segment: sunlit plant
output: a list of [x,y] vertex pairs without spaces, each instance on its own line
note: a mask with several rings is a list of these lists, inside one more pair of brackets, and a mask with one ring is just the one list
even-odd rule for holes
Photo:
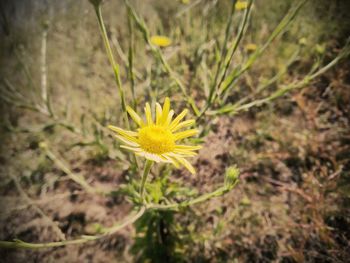
[[[179,212],[190,206],[203,202],[215,197],[220,197],[235,187],[238,181],[239,169],[235,166],[228,167],[223,177],[223,185],[211,192],[199,195],[192,189],[188,189],[171,182],[168,178],[173,165],[178,169],[183,165],[190,173],[195,174],[195,169],[187,159],[196,155],[201,146],[186,139],[212,128],[205,121],[206,116],[210,118],[214,115],[235,114],[270,102],[293,90],[299,89],[304,87],[349,54],[349,42],[334,59],[324,66],[315,63],[311,70],[303,79],[282,85],[279,89],[271,92],[266,97],[257,97],[272,84],[281,79],[289,65],[296,61],[298,50],[282,70],[270,79],[258,86],[252,93],[234,102],[228,101],[228,96],[237,86],[237,80],[248,71],[268,47],[272,41],[282,34],[289,24],[294,21],[295,16],[305,1],[299,3],[288,12],[268,38],[264,44],[260,45],[253,43],[247,44],[243,47],[248,55],[246,60],[239,65],[232,65],[232,59],[236,53],[247,29],[252,8],[253,1],[233,1],[226,26],[224,40],[217,55],[218,58],[203,95],[204,99],[200,103],[192,98],[189,94],[189,90],[182,79],[170,66],[162,52],[161,48],[171,45],[171,40],[164,36],[152,36],[145,22],[136,12],[129,2],[125,0],[127,10],[130,33],[130,47],[127,61],[128,65],[128,75],[131,85],[132,103],[128,103],[125,87],[122,85],[119,65],[115,59],[102,16],[101,7],[101,0],[89,0],[94,8],[109,62],[113,71],[118,92],[120,99],[123,118],[123,124],[119,127],[112,125],[107,127],[115,133],[114,135],[121,143],[120,147],[131,152],[133,157],[128,161],[135,166],[140,177],[132,177],[129,183],[122,186],[119,192],[125,194],[134,207],[131,214],[111,228],[104,228],[96,235],[84,235],[79,239],[45,243],[30,243],[19,240],[9,241],[0,241],[0,246],[11,248],[38,248],[53,247],[83,243],[106,237],[135,222],[141,231],[148,233],[154,229],[146,224],[156,219],[170,218],[168,223],[173,220],[172,213]],[[160,95],[163,106],[158,103],[145,102],[144,110],[145,114],[144,118],[137,113],[137,108],[142,105],[136,100],[134,84],[135,80],[133,40],[133,26],[139,30],[146,44],[150,49],[159,67],[174,84],[183,95],[182,104],[187,106],[185,110],[170,107],[170,98]],[[69,178],[78,184],[89,193],[107,195],[111,194],[93,188],[83,179],[73,173],[62,160],[51,152],[47,143],[41,143],[40,148]],[[63,125],[68,129],[78,134],[84,134],[72,126],[68,126],[66,121],[56,116],[52,110],[44,81],[43,90],[43,106],[25,100],[24,96],[19,96],[24,105],[47,116],[50,120]],[[240,12],[241,22],[234,38],[230,40],[233,25],[232,21],[235,10]],[[100,136],[96,136],[94,142],[105,150],[106,146],[102,144]],[[129,116],[136,123],[137,128],[133,129],[129,122]],[[153,167],[154,162],[164,164],[166,168]],[[147,185],[149,174],[153,174],[153,181]],[[318,47],[318,53],[324,53],[324,48]],[[191,114],[191,119],[184,120],[186,114]],[[195,125],[196,121],[201,124],[194,128],[188,128]],[[7,85],[10,94],[12,89],[11,85]],[[139,163],[139,157],[146,162]],[[191,1],[182,1],[185,5]],[[187,7],[192,6],[192,1]],[[147,247],[147,242],[142,244]]]

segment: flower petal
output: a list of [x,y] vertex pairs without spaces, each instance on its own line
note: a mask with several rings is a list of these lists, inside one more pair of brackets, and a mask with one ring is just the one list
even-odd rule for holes
[[172,110],[171,109],[164,124],[164,126],[167,126],[165,127],[169,126],[170,122],[171,123],[173,115],[174,115],[174,111]]
[[175,141],[183,139],[189,137],[193,136],[197,134],[198,134],[198,130],[196,129],[192,129],[188,130],[177,133],[174,134]]
[[190,120],[189,120],[181,122],[173,128],[172,127],[171,131],[174,132],[185,127],[191,126],[196,123],[195,122],[195,121],[196,120],[192,119]]
[[177,160],[173,157],[167,154],[163,154],[162,156],[167,159],[168,159],[170,163],[171,163],[177,168],[181,167],[180,166]]
[[144,126],[144,123],[141,118],[131,107],[127,106],[126,108],[128,113],[129,113],[130,116],[135,122],[137,124],[141,127]]
[[192,151],[201,149],[203,147],[199,145],[198,146],[186,145],[177,145],[176,144],[175,149],[184,149]]
[[179,149],[175,149],[173,152],[176,154],[179,154],[185,156],[192,156],[190,157],[195,156],[199,153],[197,153],[192,151]]
[[157,162],[169,162],[169,161],[160,155],[147,152],[143,151],[141,152],[135,152],[136,155],[144,157],[149,160],[151,160]]
[[182,111],[173,121],[170,125],[169,128],[171,130],[176,126],[178,125],[181,120],[185,117],[188,112],[188,110],[186,109]]
[[146,103],[145,110],[144,108],[145,112],[148,126],[149,125],[153,125],[153,121],[151,112],[151,108],[149,103]]
[[135,141],[132,141],[125,137],[118,135],[114,135],[118,140],[128,145],[135,147],[139,147],[139,144],[134,142]]
[[161,120],[162,116],[162,108],[160,104],[158,103],[156,103],[156,125],[160,125]]
[[134,138],[138,136],[138,133],[136,132],[124,130],[120,128],[115,126],[109,125],[108,128],[122,136],[128,140],[135,142],[137,142],[137,138]]
[[135,152],[140,152],[143,150],[141,148],[137,147],[132,147],[124,145],[119,146],[124,149],[128,149],[127,150],[137,153]]
[[160,122],[160,124],[164,124],[166,121],[167,120],[170,108],[170,99],[167,97],[166,97],[163,105],[162,112],[162,116]]
[[178,161],[193,174],[195,174],[195,170],[193,166],[185,159],[181,157],[177,156],[178,157],[175,157],[177,161]]

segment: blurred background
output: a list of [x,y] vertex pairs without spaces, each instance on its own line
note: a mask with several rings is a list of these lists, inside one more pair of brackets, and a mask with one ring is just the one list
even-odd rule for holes
[[[183,170],[173,170],[170,181],[195,190],[193,194],[211,191],[222,183],[225,169],[236,164],[241,170],[240,183],[232,192],[179,213],[159,212],[149,215],[149,222],[139,222],[106,239],[82,245],[40,250],[0,250],[2,262],[162,262],[167,259],[171,262],[346,262],[350,255],[350,130],[350,64],[347,58],[305,87],[267,104],[236,115],[208,115],[205,120],[211,125],[202,140],[203,148],[192,162],[198,171],[196,177]],[[93,8],[87,0],[63,0],[59,1],[37,0],[1,0],[0,5],[0,98],[1,123],[0,172],[0,240],[20,239],[30,242],[47,242],[78,237],[83,234],[96,234],[103,225],[109,226],[126,216],[132,207],[121,192],[108,196],[85,193],[66,175],[70,173],[82,175],[94,187],[111,191],[128,182],[132,168],[127,161],[127,157],[106,128],[108,124],[122,124],[121,108],[113,73],[108,61]],[[145,20],[151,35],[163,35],[171,38],[171,45],[161,49],[172,69],[182,78],[191,97],[202,107],[208,84],[213,76],[232,2],[228,0],[193,0],[185,1],[135,0],[130,2],[140,17]],[[323,65],[332,60],[345,44],[350,35],[350,2],[346,0],[319,1],[308,0],[284,34],[272,43],[251,69],[240,78],[234,91],[228,95],[227,102],[233,102],[254,94],[255,88],[283,70],[283,74],[265,90],[266,94],[284,84],[300,80],[316,65]],[[140,111],[147,100],[162,100],[166,95],[171,96],[173,105],[184,106],[183,97],[153,57],[140,32],[133,23],[131,32],[124,1],[104,0],[102,8],[108,35],[121,70],[122,83],[125,88],[128,104],[132,101],[128,55],[132,46],[135,80],[135,96]],[[262,45],[287,12],[299,2],[295,0],[255,0],[247,31],[233,60],[233,65],[239,65],[258,47]],[[242,18],[243,11],[237,10],[233,20],[234,35]]]

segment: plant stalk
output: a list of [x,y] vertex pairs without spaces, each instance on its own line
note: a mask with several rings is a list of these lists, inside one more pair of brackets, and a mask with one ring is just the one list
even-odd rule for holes
[[141,181],[140,191],[140,195],[143,200],[144,195],[145,185],[145,184],[150,171],[153,164],[153,161],[149,160],[147,160],[145,165]]

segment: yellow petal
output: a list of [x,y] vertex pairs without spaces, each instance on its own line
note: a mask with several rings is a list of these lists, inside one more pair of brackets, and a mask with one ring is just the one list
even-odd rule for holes
[[174,115],[174,111],[172,110],[171,109],[164,124],[164,126],[169,126],[170,122],[171,123],[173,115]]
[[175,157],[177,160],[178,161],[193,174],[195,174],[195,170],[193,166],[185,159],[181,157]]
[[162,116],[160,122],[160,124],[164,124],[166,121],[167,120],[170,108],[170,99],[167,97],[166,97],[163,105],[162,112]]
[[185,127],[191,126],[196,123],[195,122],[195,120],[194,119],[190,119],[192,120],[188,120],[180,123],[179,124],[170,130],[173,132],[174,132]]
[[151,112],[151,108],[149,103],[146,103],[145,112],[148,125],[153,125],[153,121]]
[[127,106],[127,111],[131,117],[135,122],[137,124],[141,127],[145,125],[144,124],[141,118],[131,107]]
[[128,150],[134,152],[140,152],[143,150],[141,148],[133,147],[122,145],[120,147]]
[[156,124],[159,125],[162,117],[162,108],[160,104],[158,103],[156,103]]
[[191,129],[189,130],[177,133],[174,134],[175,140],[175,141],[183,139],[189,137],[193,136],[197,134],[198,134],[198,130],[196,129]]
[[171,129],[178,125],[179,123],[185,116],[188,112],[188,110],[186,109],[182,111],[173,121],[170,125],[169,128]]
[[146,152],[144,151],[140,151],[142,152],[135,152],[136,155],[144,157],[149,160],[151,160],[157,162],[169,162],[169,161],[160,155]]
[[192,151],[179,149],[175,149],[173,152],[177,154],[191,156],[196,156],[197,154],[197,153]]
[[118,135],[114,135],[118,140],[126,144],[134,147],[138,147],[140,145],[136,143],[137,142],[132,141],[125,137]]
[[109,125],[108,128],[115,132],[116,132],[125,137],[131,137],[133,141],[135,139],[137,138],[133,138],[139,135],[138,134],[137,132],[136,132],[125,130],[115,126]]
[[167,154],[163,154],[161,155],[165,158],[177,168],[179,168],[179,164],[176,160],[176,159],[171,156],[170,156]]
[[192,151],[201,149],[202,147],[203,146],[199,146],[183,145],[177,145],[176,144],[175,149],[183,149]]

